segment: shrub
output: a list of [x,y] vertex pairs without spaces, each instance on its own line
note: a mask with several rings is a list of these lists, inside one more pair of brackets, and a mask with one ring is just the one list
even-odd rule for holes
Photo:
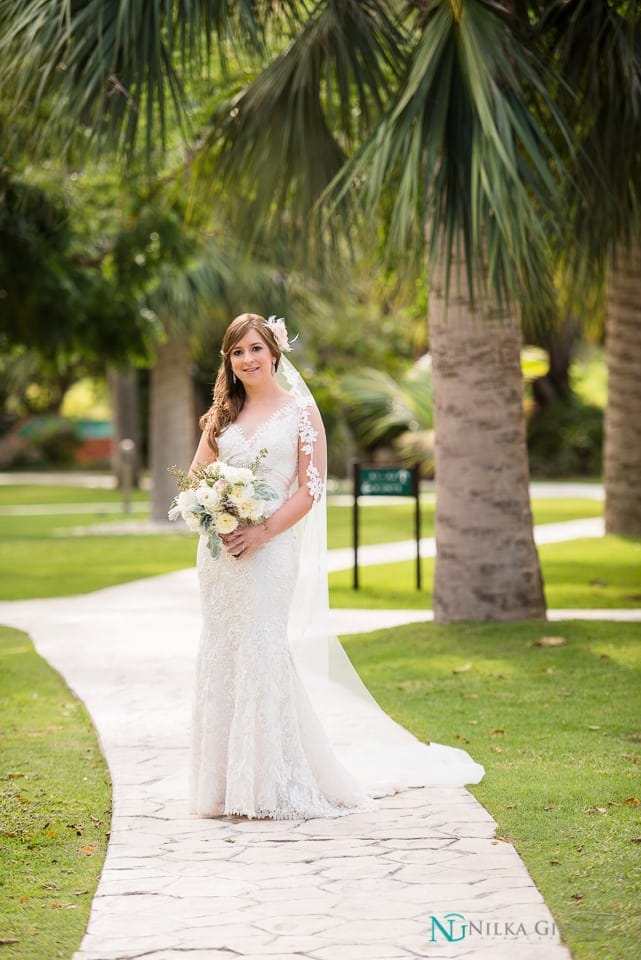
[[600,407],[587,403],[574,393],[565,398],[558,399],[544,409],[535,411],[528,421],[528,447],[531,473],[536,476],[551,477],[600,475],[602,466],[603,411]]

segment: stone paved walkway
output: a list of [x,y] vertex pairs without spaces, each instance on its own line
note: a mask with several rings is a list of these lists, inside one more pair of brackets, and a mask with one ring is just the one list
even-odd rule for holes
[[[302,821],[251,821],[241,818],[196,819],[189,814],[186,801],[191,670],[200,627],[195,570],[186,570],[77,597],[0,604],[0,621],[29,631],[38,649],[85,702],[96,726],[113,781],[113,822],[107,857],[85,937],[75,960],[266,958],[273,960],[398,960],[410,957],[504,960],[561,960],[569,957],[545,903],[512,846],[496,837],[491,815],[464,789],[413,789],[377,802],[376,811],[339,818]],[[360,628],[417,617],[414,611],[375,612]],[[334,611],[337,631],[346,632],[353,611]]]

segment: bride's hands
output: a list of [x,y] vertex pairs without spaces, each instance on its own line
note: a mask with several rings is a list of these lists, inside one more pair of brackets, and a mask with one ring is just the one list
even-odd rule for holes
[[251,526],[237,527],[235,531],[221,538],[225,548],[231,555],[239,559],[243,558],[253,551],[267,542],[268,538],[266,524],[260,524]]

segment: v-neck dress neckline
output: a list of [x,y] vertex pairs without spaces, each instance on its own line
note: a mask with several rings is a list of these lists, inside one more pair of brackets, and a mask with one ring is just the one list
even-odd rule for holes
[[252,445],[255,440],[265,428],[281,415],[285,411],[296,405],[296,400],[290,400],[276,409],[273,413],[259,423],[254,432],[249,436],[240,424],[235,421],[229,427],[235,427],[248,445]]

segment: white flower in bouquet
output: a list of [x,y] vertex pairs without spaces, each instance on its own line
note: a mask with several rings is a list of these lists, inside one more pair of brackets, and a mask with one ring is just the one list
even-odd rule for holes
[[218,490],[206,484],[204,484],[197,488],[196,493],[197,502],[207,508],[208,512],[215,510],[221,498]]
[[256,500],[248,505],[249,511],[249,519],[251,523],[256,523],[261,521],[264,517],[265,505],[265,501],[261,500]]
[[239,519],[230,513],[224,512],[217,515],[214,519],[214,527],[215,531],[220,537],[231,533],[239,526]]
[[170,520],[174,520],[181,516],[185,518],[192,506],[197,503],[197,490],[190,488],[181,491],[174,500],[168,515]]
[[255,496],[254,486],[250,483],[234,483],[233,485],[227,494],[228,499],[234,504],[238,506],[250,502]]
[[265,500],[253,500],[242,502],[237,505],[237,511],[240,519],[254,523],[258,522],[264,518],[265,504]]
[[184,518],[186,524],[191,531],[195,533],[203,533],[202,525],[200,520],[197,515],[191,514],[187,514]]

